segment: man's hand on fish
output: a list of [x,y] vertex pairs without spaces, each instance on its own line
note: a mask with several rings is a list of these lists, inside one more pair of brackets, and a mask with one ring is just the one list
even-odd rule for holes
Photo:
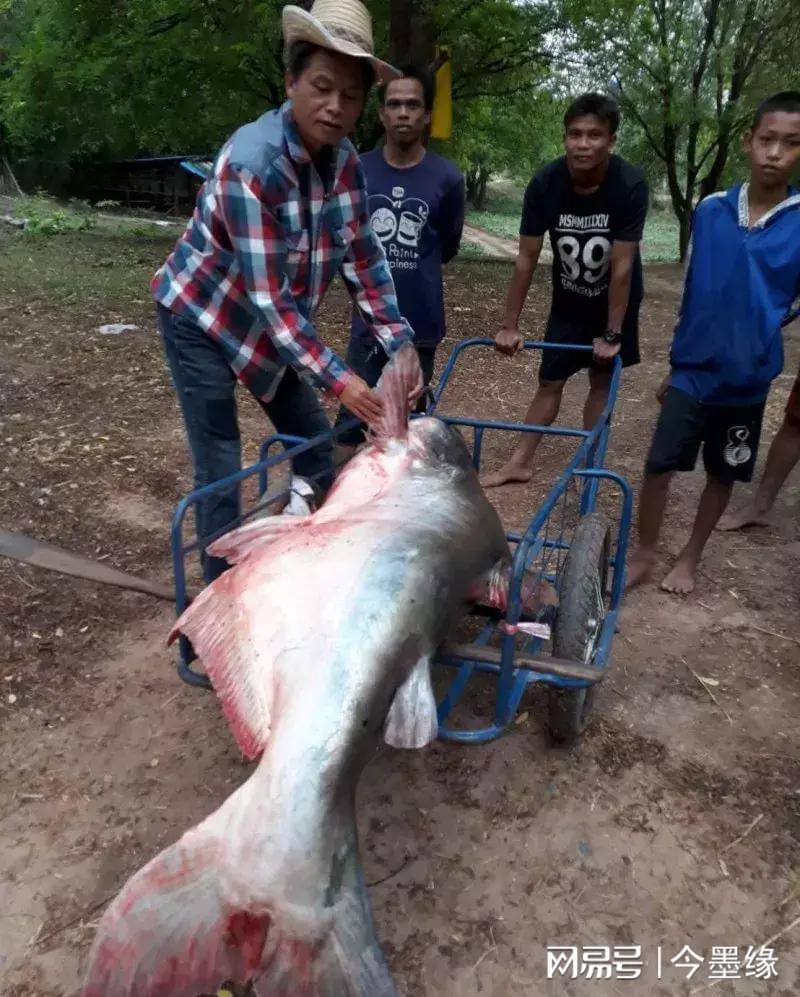
[[415,406],[424,389],[424,381],[421,369],[418,378],[414,386],[409,393],[408,398],[408,404],[409,410],[412,410]]
[[364,422],[370,425],[378,421],[383,414],[384,404],[379,394],[369,387],[365,381],[357,375],[354,375],[352,380],[348,382],[340,397],[340,401],[345,408]]

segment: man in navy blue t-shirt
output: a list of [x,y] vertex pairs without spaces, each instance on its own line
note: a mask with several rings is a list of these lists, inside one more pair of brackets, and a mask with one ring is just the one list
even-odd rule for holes
[[[431,379],[436,348],[445,335],[442,266],[458,254],[465,214],[465,188],[463,176],[453,163],[425,148],[424,140],[433,107],[434,87],[429,73],[405,66],[402,77],[392,81],[380,91],[380,115],[386,138],[384,147],[360,156],[367,180],[368,204],[372,228],[382,243],[392,274],[401,314],[411,325],[426,385]],[[358,313],[353,312],[347,362],[371,387],[376,384],[386,360],[385,352],[374,349],[374,339]],[[359,426],[339,437],[339,443],[347,448],[356,446],[364,440],[364,429]],[[342,407],[337,418],[337,425],[353,417]]]
[[647,460],[639,510],[639,547],[631,559],[628,586],[645,581],[652,570],[670,482],[675,471],[693,470],[701,444],[707,479],[689,540],[661,587],[667,591],[686,595],[694,589],[697,568],[704,546],[727,506],[734,482],[751,480],[756,459],[766,398],[772,381],[783,369],[782,323],[800,289],[800,193],[788,183],[800,160],[800,91],[779,93],[761,104],[745,137],[745,150],[750,166],[749,181],[705,198],[696,208],[682,302],[670,354],[670,372],[657,392],[662,407]]

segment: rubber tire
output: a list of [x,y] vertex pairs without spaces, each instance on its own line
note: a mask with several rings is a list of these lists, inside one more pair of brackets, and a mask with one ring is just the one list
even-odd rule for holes
[[[563,566],[558,586],[559,604],[553,635],[553,656],[584,663],[589,622],[596,612],[596,582],[599,577],[600,591],[605,595],[607,583],[611,541],[611,528],[607,519],[596,512],[582,518],[577,527]],[[584,688],[572,689],[549,687],[549,728],[552,739],[561,744],[574,744],[586,728],[596,698],[597,686],[593,685]]]

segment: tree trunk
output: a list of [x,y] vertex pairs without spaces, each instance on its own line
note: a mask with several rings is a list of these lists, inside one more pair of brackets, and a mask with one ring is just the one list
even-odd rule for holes
[[465,178],[466,198],[475,206],[477,206],[477,197],[479,173],[478,168],[472,167],[468,167],[465,171]]
[[435,56],[436,33],[426,0],[390,0],[389,43],[389,61],[396,66],[410,65],[427,66],[432,63]]
[[726,166],[730,148],[730,131],[726,130],[720,134],[716,156],[707,174],[701,181],[699,187],[700,198],[705,197],[716,191]]
[[675,208],[679,226],[679,257],[681,262],[685,262],[690,236],[691,221],[692,211],[691,206],[687,207],[682,207],[679,209]]
[[488,180],[489,180],[489,169],[480,166],[478,179],[475,206],[478,210],[483,210],[485,206]]

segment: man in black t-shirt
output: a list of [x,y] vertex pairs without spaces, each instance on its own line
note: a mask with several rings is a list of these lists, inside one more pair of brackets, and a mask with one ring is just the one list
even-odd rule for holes
[[[613,358],[620,352],[623,366],[639,363],[638,313],[644,290],[639,247],[648,207],[648,189],[643,172],[612,153],[620,118],[616,103],[605,95],[589,93],[576,98],[565,113],[565,156],[547,165],[532,178],[525,193],[517,260],[506,299],[503,323],[495,338],[495,349],[512,357],[524,342],[517,326],[547,231],[553,248],[552,301],[544,342],[594,345],[593,353],[549,349],[542,351],[538,389],[524,419],[529,424],[550,425],[557,416],[566,380],[582,368],[589,368],[589,390],[583,413],[584,428],[590,429],[601,415],[608,399]],[[485,487],[530,480],[533,472],[533,459],[541,434],[527,433],[506,466],[484,478]]]

